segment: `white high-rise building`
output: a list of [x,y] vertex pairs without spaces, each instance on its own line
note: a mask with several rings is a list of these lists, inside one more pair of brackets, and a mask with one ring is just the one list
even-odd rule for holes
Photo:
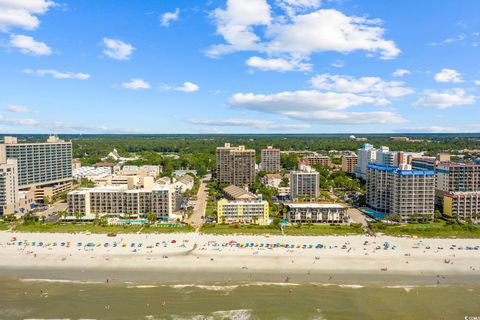
[[362,147],[358,150],[357,154],[358,154],[357,164],[355,168],[355,175],[359,178],[366,179],[367,168],[368,164],[375,161],[376,159],[376,152],[377,150],[373,148],[373,145],[367,143],[362,145]]

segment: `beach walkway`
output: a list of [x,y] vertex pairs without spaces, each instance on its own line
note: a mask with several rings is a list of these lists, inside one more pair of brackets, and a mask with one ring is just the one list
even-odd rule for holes
[[201,178],[200,185],[197,194],[197,198],[194,209],[192,215],[185,221],[194,227],[198,230],[202,225],[204,221],[205,212],[206,208],[206,204],[208,199],[208,193],[206,189],[207,184],[211,178],[211,174],[208,174]]

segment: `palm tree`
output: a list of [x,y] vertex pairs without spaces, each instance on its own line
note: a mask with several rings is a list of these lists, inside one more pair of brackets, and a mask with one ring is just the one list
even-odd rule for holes
[[151,212],[149,212],[146,214],[147,218],[147,219],[150,223],[151,224],[155,223],[155,222],[157,219],[157,215]]

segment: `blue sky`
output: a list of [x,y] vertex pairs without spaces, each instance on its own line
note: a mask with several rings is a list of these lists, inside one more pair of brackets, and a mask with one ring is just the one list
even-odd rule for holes
[[396,0],[389,1],[307,0],[230,0],[226,1],[120,0],[73,1],[61,0],[0,0],[0,132],[9,133],[271,133],[452,132],[480,132],[479,116],[480,96],[480,2],[475,0],[453,1],[442,0],[430,1]]

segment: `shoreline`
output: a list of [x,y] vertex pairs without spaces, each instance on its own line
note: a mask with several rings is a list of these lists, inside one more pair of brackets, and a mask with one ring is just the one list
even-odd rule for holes
[[[2,231],[0,235],[0,268],[3,277],[72,280],[87,280],[103,281],[117,278],[120,283],[126,281],[176,283],[180,281],[196,283],[206,282],[261,281],[280,283],[291,282],[333,284],[380,283],[411,285],[461,284],[480,285],[480,250],[466,250],[467,247],[480,246],[480,239],[419,239],[387,237],[372,237],[363,235],[349,236],[225,236],[190,233],[149,235],[141,234],[120,234],[115,237],[104,235],[88,234],[22,233]],[[294,248],[277,247],[267,248],[259,246],[276,243]],[[237,247],[233,241],[246,245],[251,243],[254,247]],[[94,247],[87,247],[86,243],[91,243]],[[320,243],[323,248],[316,248]]]

